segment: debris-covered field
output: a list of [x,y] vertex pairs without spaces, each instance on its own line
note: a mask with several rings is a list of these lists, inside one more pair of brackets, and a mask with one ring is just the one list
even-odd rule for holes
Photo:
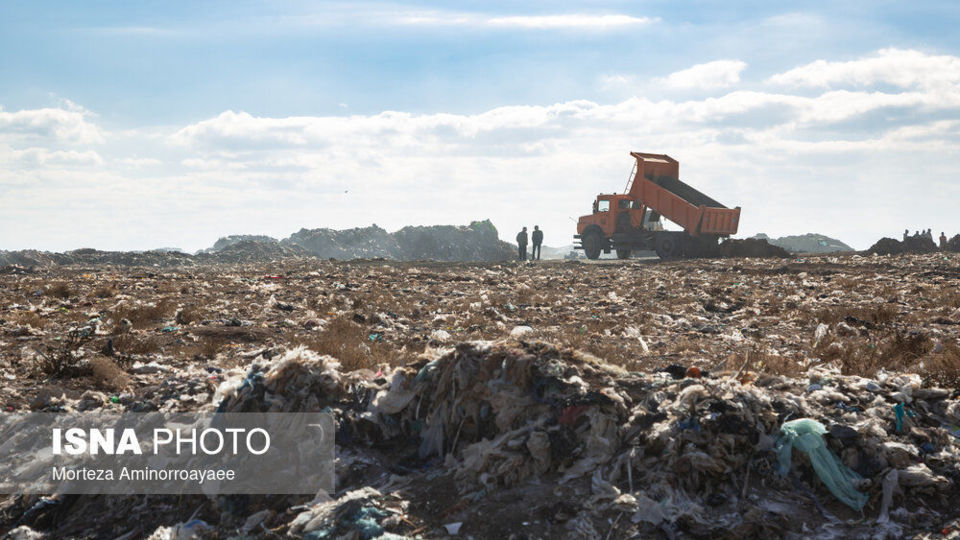
[[255,265],[204,265],[182,268],[70,266],[33,270],[10,266],[0,270],[0,403],[5,411],[313,411],[328,408],[338,417],[337,490],[331,497],[7,496],[0,500],[0,532],[16,537],[226,537],[395,538],[399,536],[501,538],[862,537],[939,537],[960,532],[960,254],[702,260],[677,262],[421,263],[299,260]]

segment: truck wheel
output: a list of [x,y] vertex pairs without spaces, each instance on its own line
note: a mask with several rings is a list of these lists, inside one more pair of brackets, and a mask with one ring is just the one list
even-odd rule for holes
[[658,256],[663,260],[668,260],[676,258],[680,255],[681,248],[678,236],[670,233],[662,233],[657,235],[655,249]]
[[618,259],[627,259],[629,258],[631,254],[631,250],[627,249],[617,249],[616,252]]
[[582,243],[584,251],[588,259],[598,259],[601,251],[601,236],[596,232],[587,232],[582,238]]

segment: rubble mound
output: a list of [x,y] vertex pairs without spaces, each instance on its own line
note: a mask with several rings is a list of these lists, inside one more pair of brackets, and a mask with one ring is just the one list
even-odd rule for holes
[[374,224],[370,227],[339,230],[323,228],[310,230],[302,229],[281,242],[285,245],[298,245],[318,257],[341,259],[368,258],[383,258],[403,260],[478,261],[493,261],[508,260],[515,255],[513,246],[499,240],[497,230],[489,220],[471,222],[470,226],[407,226],[391,234]]
[[899,241],[895,239],[886,237],[882,238],[867,250],[867,253],[879,255],[892,255],[906,253],[929,253],[938,251],[938,247],[929,237],[922,236],[909,236],[903,241]]
[[160,267],[189,266],[194,263],[191,255],[177,251],[103,251],[90,248],[83,248],[76,250],[59,253],[54,253],[31,250],[0,252],[0,265],[17,265],[27,267],[49,267],[65,265],[114,266],[155,266]]
[[70,262],[65,264],[84,265],[144,266],[159,266],[163,267],[178,266],[188,266],[193,264],[192,256],[181,252],[146,251],[142,252],[122,251],[104,251],[87,248],[67,252],[63,254]]
[[867,253],[879,255],[889,255],[904,253],[904,247],[902,242],[892,238],[884,237],[879,240],[867,250]]
[[855,250],[848,245],[836,239],[821,234],[809,233],[801,235],[784,236],[772,239],[761,232],[752,238],[768,241],[770,244],[781,247],[793,253],[809,253],[814,254],[823,253],[852,252]]
[[393,233],[401,252],[402,258],[409,260],[476,261],[492,261],[507,260],[515,256],[515,248],[499,240],[497,230],[489,220],[471,222],[470,226],[407,226]]
[[250,240],[242,240],[229,244],[212,253],[197,255],[198,260],[205,260],[209,258],[212,262],[225,263],[259,263],[283,260],[284,259],[313,257],[311,253],[297,245],[282,245],[275,240],[270,241]]
[[726,240],[719,245],[719,256],[724,257],[789,257],[790,255],[788,251],[781,247],[771,244],[765,240],[757,238],[749,238],[741,240],[733,239]]
[[[376,467],[405,472],[404,493],[410,496],[448,479],[465,506],[452,502],[444,519],[462,524],[464,531],[484,538],[506,533],[488,518],[503,510],[498,493],[521,495],[535,486],[546,486],[538,498],[522,500],[523,513],[547,516],[535,534],[551,537],[598,529],[623,513],[616,537],[656,535],[663,527],[678,528],[694,536],[747,536],[799,534],[828,514],[847,520],[843,534],[853,536],[880,526],[896,537],[919,525],[901,505],[911,500],[929,500],[927,520],[937,524],[937,511],[950,512],[958,490],[960,456],[941,420],[960,423],[960,402],[951,390],[922,387],[919,375],[888,376],[874,381],[823,368],[811,370],[803,380],[777,376],[707,376],[628,372],[590,355],[543,342],[463,342],[441,357],[399,367],[371,381],[358,373],[341,373],[335,360],[297,349],[271,362],[257,362],[249,372],[224,382],[214,398],[219,412],[333,410],[340,426],[338,477],[371,466],[372,448],[391,448]],[[325,529],[349,530],[351,526],[331,513],[343,500],[305,508],[291,525],[291,533],[324,535]],[[348,486],[382,502],[384,485]],[[858,524],[859,511],[867,507],[876,522]],[[394,535],[410,532],[394,519]],[[566,505],[561,518],[556,505]]]
[[369,227],[337,230],[327,228],[311,229],[302,229],[281,242],[285,245],[296,245],[321,258],[349,259],[358,258],[396,258],[399,253],[399,249],[394,238],[385,230],[375,224]]
[[231,236],[222,237],[217,240],[212,247],[205,251],[211,251],[215,252],[220,251],[230,246],[243,242],[252,242],[272,244],[278,243],[279,241],[273,237],[262,235],[229,235]]
[[0,250],[0,266],[15,265],[26,267],[43,267],[57,265],[63,255],[34,250],[8,251],[4,251]]
[[953,236],[947,243],[946,246],[946,251],[955,252],[960,252],[960,234]]

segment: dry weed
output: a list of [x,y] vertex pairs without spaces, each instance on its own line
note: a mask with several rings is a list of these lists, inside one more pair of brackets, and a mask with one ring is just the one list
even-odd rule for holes
[[133,354],[142,355],[156,353],[161,351],[160,339],[156,336],[132,334],[122,334],[113,338],[113,344],[114,350],[124,354]]
[[89,364],[91,368],[93,380],[97,388],[110,391],[119,391],[128,388],[131,383],[131,377],[123,370],[111,359],[107,357],[99,356],[90,360]]
[[119,324],[120,320],[125,319],[130,320],[134,329],[141,329],[149,327],[162,321],[172,313],[175,308],[175,304],[170,299],[162,299],[151,305],[132,306],[119,308],[113,314],[113,318]]
[[20,325],[28,325],[34,328],[40,329],[47,325],[47,320],[38,313],[31,311],[22,311],[17,313],[14,317],[15,322]]
[[97,298],[110,298],[115,297],[118,291],[115,285],[105,285],[97,288],[93,291],[92,295]]
[[55,298],[66,299],[73,296],[73,291],[69,284],[65,282],[59,281],[50,284],[46,290],[46,294]]

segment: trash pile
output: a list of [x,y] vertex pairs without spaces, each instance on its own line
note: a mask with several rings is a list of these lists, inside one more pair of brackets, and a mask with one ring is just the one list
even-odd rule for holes
[[337,490],[327,496],[188,497],[0,496],[0,536],[14,530],[22,537],[174,537],[178,535],[350,537],[529,537],[598,538],[717,536],[857,536],[938,538],[960,525],[960,298],[960,256],[950,253],[893,256],[861,255],[726,259],[598,265],[579,262],[453,264],[437,262],[285,260],[258,264],[208,265],[168,269],[104,267],[13,267],[0,274],[0,406],[5,411],[332,411],[337,417]]
[[400,260],[479,261],[498,261],[511,259],[515,253],[515,248],[499,239],[497,230],[489,220],[471,222],[470,226],[407,226],[391,234],[376,226],[338,231],[329,229],[301,230],[283,241],[284,244],[292,244],[303,247],[318,257],[342,259],[379,257]]
[[222,237],[217,240],[212,247],[200,252],[217,252],[236,244],[243,242],[252,242],[272,244],[280,242],[278,240],[272,237],[263,235],[229,235],[231,236]]
[[[371,382],[357,381],[348,387],[359,400],[337,410],[342,432],[338,436],[353,455],[362,455],[364,447],[392,448],[391,455],[373,466],[365,459],[342,458],[342,470],[371,467],[399,470],[380,491],[408,497],[436,482],[450,481],[458,490],[439,513],[462,533],[489,537],[508,524],[489,524],[501,491],[517,494],[534,485],[555,495],[515,500],[524,506],[515,518],[528,522],[526,533],[536,536],[619,537],[690,534],[695,536],[803,534],[807,531],[854,535],[880,530],[897,539],[908,532],[938,529],[946,516],[958,517],[955,502],[960,495],[960,391],[922,386],[919,376],[885,374],[875,380],[840,375],[835,369],[814,368],[804,377],[761,376],[750,370],[706,376],[629,372],[589,355],[539,342],[465,342],[436,359],[399,367]],[[300,410],[307,395],[331,397],[338,393],[291,368],[289,356],[267,374],[266,393],[249,386],[221,402],[222,410],[244,410],[252,396],[264,395],[270,410]],[[295,534],[326,533],[331,523],[316,521],[314,509],[294,522],[311,522],[326,528],[297,527]],[[325,373],[317,379],[330,384],[337,378],[331,364],[314,365]]]
[[867,253],[881,255],[892,255],[908,253],[930,253],[938,251],[938,247],[931,238],[923,235],[917,236],[908,236],[902,241],[886,237],[882,238],[867,250]]
[[955,253],[960,252],[960,234],[954,236],[947,241],[946,247],[946,251],[953,252]]
[[219,238],[212,247],[192,255],[170,248],[147,251],[110,252],[87,248],[59,253],[44,252],[34,250],[0,251],[0,266],[44,267],[77,265],[92,266],[134,266],[167,268],[217,264],[260,263],[308,257],[328,259],[373,259],[459,261],[506,261],[515,257],[516,247],[499,240],[497,230],[489,220],[473,221],[469,226],[447,226],[405,227],[394,233],[390,233],[375,225],[369,227],[341,230],[325,229],[303,229],[280,241],[268,236],[256,235],[235,235]]
[[760,233],[751,238],[769,241],[770,244],[781,247],[793,253],[809,253],[813,254],[828,253],[851,252],[856,250],[841,241],[824,235],[812,233],[808,233],[801,235],[795,235],[787,236],[771,239],[767,235]]
[[266,241],[243,239],[229,244],[212,252],[196,254],[195,261],[199,264],[210,263],[214,264],[235,263],[261,263],[291,259],[312,257],[311,253],[297,245],[283,245],[275,241]]
[[[226,498],[201,502],[203,519],[158,527],[159,538],[189,526],[229,536],[253,519],[274,533],[317,538],[356,534],[361,538],[466,535],[487,538],[520,531],[535,537],[736,536],[874,535],[893,538],[942,529],[959,515],[955,502],[960,496],[960,392],[923,385],[918,376],[885,374],[873,379],[842,375],[836,370],[818,367],[799,378],[765,375],[748,368],[712,373],[630,372],[589,355],[541,342],[507,341],[458,343],[452,350],[386,371],[342,373],[336,360],[300,348],[266,358],[260,354],[240,369],[231,370],[202,408],[224,411],[334,411],[338,422],[338,492],[281,510],[271,498],[251,504],[270,508],[239,516]],[[64,411],[78,405],[69,400],[57,404]],[[104,404],[104,409],[131,406]]]
[[396,241],[387,231],[374,224],[369,227],[340,230],[326,228],[310,229],[302,229],[283,241],[283,243],[300,246],[316,256],[322,258],[346,259],[359,258],[371,259],[376,258],[395,258],[400,251]]
[[0,266],[15,265],[30,267],[65,266],[69,265],[100,266],[112,265],[119,266],[169,267],[182,266],[189,266],[194,264],[192,256],[185,253],[174,251],[113,252],[84,248],[60,253],[43,252],[34,250],[12,251],[0,251]]
[[759,238],[749,238],[745,239],[728,239],[722,242],[719,246],[719,257],[789,257],[790,253],[785,249],[776,245],[771,244],[767,240]]

